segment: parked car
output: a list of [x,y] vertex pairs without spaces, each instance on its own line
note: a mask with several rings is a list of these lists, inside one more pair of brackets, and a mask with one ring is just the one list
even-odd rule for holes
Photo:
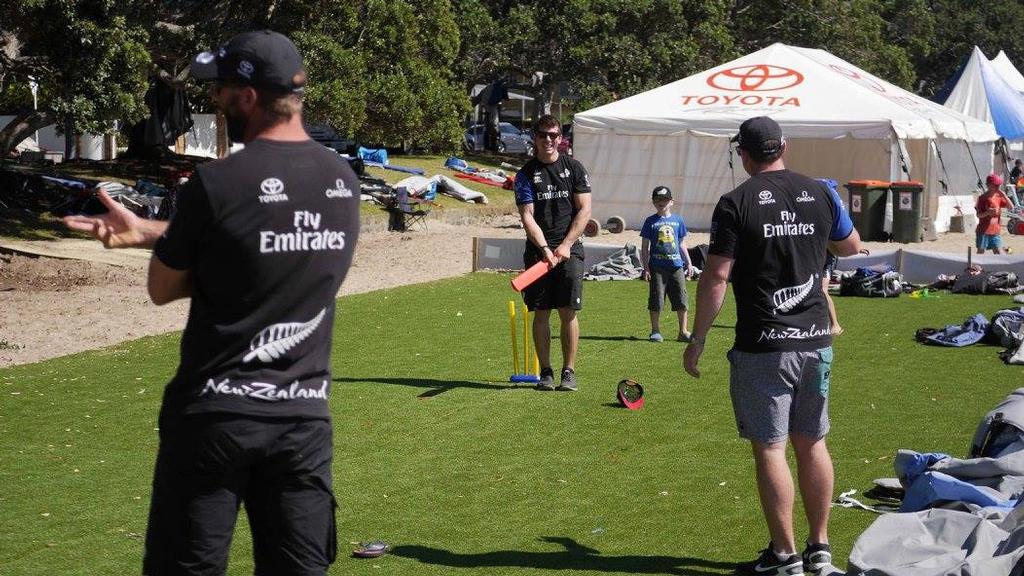
[[340,136],[329,126],[323,125],[312,125],[306,124],[305,129],[312,139],[341,154],[355,155],[356,143],[354,140]]
[[[532,157],[534,151],[533,143],[528,133],[524,132],[508,122],[500,122],[499,127],[500,132],[497,152],[502,153],[524,154]],[[485,126],[478,123],[465,132],[463,146],[468,151],[484,151],[484,134]]]

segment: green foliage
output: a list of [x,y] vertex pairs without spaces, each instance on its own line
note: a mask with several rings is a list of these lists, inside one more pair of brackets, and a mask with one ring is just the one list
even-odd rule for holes
[[[40,104],[75,120],[78,130],[105,131],[115,119],[129,124],[146,113],[143,101],[151,62],[172,73],[179,72],[197,51],[220,44],[237,32],[268,27],[292,36],[305,54],[311,81],[305,109],[311,121],[328,123],[341,132],[370,143],[419,145],[436,151],[452,151],[459,143],[469,87],[503,77],[518,82],[542,71],[544,93],[551,95],[563,81],[580,97],[576,109],[586,109],[676,80],[776,42],[825,49],[882,78],[927,97],[934,96],[976,44],[991,58],[1001,49],[1020,67],[1024,61],[1024,5],[1018,0],[993,0],[983,3],[964,0],[570,0],[232,0],[158,2],[154,0],[20,0],[0,10],[0,30],[21,40],[22,56],[33,57],[41,81]],[[6,108],[26,103],[25,78],[7,76],[0,104]]]
[[[476,274],[460,278],[340,298],[335,326],[331,410],[335,431],[334,487],[339,504],[339,556],[330,574],[450,575],[732,573],[733,563],[752,558],[768,538],[760,512],[748,443],[737,438],[729,400],[727,351],[736,314],[730,296],[708,339],[700,380],[682,374],[679,342],[647,343],[646,286],[641,282],[587,283],[580,321],[579,393],[544,393],[509,385],[508,275]],[[179,335],[170,334],[40,363],[0,370],[0,535],[0,573],[24,576],[57,574],[100,576],[138,572],[157,440],[155,429],[162,388],[176,369]],[[962,321],[966,310],[990,314],[1006,305],[1006,297],[945,295],[928,300],[836,298],[845,333],[837,339],[830,407],[833,425],[829,440],[836,471],[836,492],[869,489],[874,478],[892,476],[892,457],[899,448],[964,455],[979,418],[1014,388],[1021,367],[1001,364],[990,345],[947,350],[914,343],[915,328]],[[877,517],[865,511],[835,508],[830,533],[838,565],[843,565],[856,537]],[[645,385],[647,406],[635,413],[620,408],[613,402],[616,382],[630,376]],[[230,574],[252,573],[250,538],[243,513],[233,543]],[[352,543],[380,538],[394,546],[393,553],[371,562],[347,557]],[[798,540],[807,533],[801,509],[795,513]],[[674,315],[666,315],[666,332],[674,329]]]
[[343,133],[350,133],[365,122],[366,116],[367,87],[363,79],[366,73],[366,60],[361,52],[343,47],[331,37],[320,33],[298,32],[293,37],[304,57],[309,75],[309,85],[306,92],[304,109],[307,121],[318,124],[327,124],[337,128]]
[[135,122],[147,114],[144,101],[150,62],[147,23],[130,21],[125,14],[129,2],[76,2],[68,0],[35,0],[18,4],[16,11],[9,15],[8,29],[22,42],[22,55],[36,58],[43,62],[36,75],[41,87],[40,107],[52,108],[62,120],[70,118],[78,130],[98,133],[111,130],[113,121]]
[[409,141],[436,150],[453,151],[461,138],[461,120],[468,107],[466,96],[451,76],[448,67],[458,53],[458,31],[449,0],[436,0],[414,3],[401,0],[368,0],[364,5],[363,26],[367,32],[359,36],[356,47],[370,63],[366,68],[366,122],[353,132],[364,141],[394,145]]

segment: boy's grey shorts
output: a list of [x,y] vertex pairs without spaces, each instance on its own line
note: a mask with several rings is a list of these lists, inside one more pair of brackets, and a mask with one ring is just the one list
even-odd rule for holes
[[650,274],[648,310],[660,312],[667,292],[673,311],[686,310],[688,297],[685,282],[685,269],[681,267],[672,269],[651,267]]
[[823,438],[829,430],[828,397],[833,350],[828,347],[814,351],[753,353],[731,350],[726,354],[730,364],[730,394],[740,437],[760,443],[784,442],[791,432],[816,439]]

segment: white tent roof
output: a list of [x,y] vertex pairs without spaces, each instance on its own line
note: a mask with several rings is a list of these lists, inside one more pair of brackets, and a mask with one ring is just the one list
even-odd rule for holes
[[881,79],[823,50],[776,44],[714,68],[634,96],[577,114],[573,121],[579,126],[596,132],[609,131],[630,134],[669,134],[688,131],[717,136],[733,135],[743,120],[758,115],[769,115],[780,123],[788,138],[889,138],[893,132],[901,139],[929,139],[939,137],[977,142],[998,140],[992,125],[927,100]]
[[990,61],[992,65],[1003,79],[1015,90],[1024,94],[1024,77],[1012,63],[1009,59],[1005,52],[1001,50],[997,56]]
[[975,46],[969,59],[962,69],[954,87],[944,102],[945,106],[968,115],[993,124],[996,131],[1003,137],[1013,140],[1024,138],[1024,94],[1014,88],[1003,74],[1013,75],[1009,69],[1019,77],[1019,74],[1003,53],[1003,70],[988,60],[980,49]]

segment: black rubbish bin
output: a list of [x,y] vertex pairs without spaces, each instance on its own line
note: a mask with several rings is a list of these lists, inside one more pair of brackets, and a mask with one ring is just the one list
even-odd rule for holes
[[847,206],[852,220],[863,241],[885,241],[884,227],[886,196],[891,182],[874,180],[853,180],[845,185],[848,191],[848,202]]
[[893,210],[892,241],[902,243],[917,243],[923,241],[922,205],[924,186],[923,182],[917,181],[898,181],[892,183],[890,187],[893,199]]

